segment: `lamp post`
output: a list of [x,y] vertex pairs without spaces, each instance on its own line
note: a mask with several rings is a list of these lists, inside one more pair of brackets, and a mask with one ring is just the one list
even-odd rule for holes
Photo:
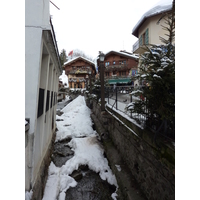
[[99,52],[99,59],[100,63],[99,61],[100,70],[100,74],[101,90],[101,111],[105,111],[105,100],[104,85],[104,61],[105,55],[101,52]]

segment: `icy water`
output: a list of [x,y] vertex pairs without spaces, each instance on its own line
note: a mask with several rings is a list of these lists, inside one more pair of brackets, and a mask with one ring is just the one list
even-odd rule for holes
[[[85,166],[80,166],[79,169],[74,171],[70,176],[72,176],[78,183],[76,187],[72,187],[67,190],[66,192],[66,196],[65,200],[104,200],[112,200],[112,199],[111,195],[116,191],[116,187],[114,185],[110,185],[107,181],[103,181],[97,173],[89,169],[87,165]],[[73,157],[74,153],[67,144],[70,140],[71,139],[64,141],[55,143],[52,158],[53,163],[58,167],[62,167],[67,161],[68,160]]]
[[[66,196],[65,200],[74,200],[72,199],[81,200],[104,200],[102,199],[112,200],[112,199],[111,195],[116,191],[116,187],[114,185],[110,185],[107,181],[103,181],[98,174],[89,169],[87,165],[85,166],[80,166],[78,170],[73,171],[73,173],[69,175],[72,176],[78,183],[76,187],[72,187],[67,190],[66,192]],[[70,140],[71,139],[55,143],[53,152],[52,156],[52,160],[54,164],[58,167],[62,167],[67,161],[68,160],[73,157],[74,153],[67,144]]]

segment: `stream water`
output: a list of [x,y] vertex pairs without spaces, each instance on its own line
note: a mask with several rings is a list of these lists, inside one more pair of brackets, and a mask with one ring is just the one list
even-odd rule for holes
[[[79,166],[79,169],[74,171],[69,175],[74,178],[77,182],[78,183],[76,187],[72,187],[67,190],[65,200],[110,200],[114,199],[110,196],[116,191],[116,187],[114,185],[110,185],[107,181],[102,180],[99,175],[95,172],[89,169],[87,165],[83,165],[85,166]],[[58,167],[62,167],[66,162],[74,156],[74,153],[68,145],[71,139],[65,139],[67,140],[60,141],[55,143],[52,156],[52,160],[54,164]],[[60,111],[65,105],[66,107],[67,103],[63,104],[61,103],[59,104],[59,108],[57,111],[57,115],[61,115],[63,113]]]

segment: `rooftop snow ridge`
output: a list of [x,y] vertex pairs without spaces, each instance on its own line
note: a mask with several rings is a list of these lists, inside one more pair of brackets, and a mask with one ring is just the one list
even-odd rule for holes
[[95,63],[88,59],[84,57],[80,56],[74,58],[70,60],[69,60],[62,65],[65,65],[79,58],[81,58],[89,62],[90,62],[90,63],[95,65]]
[[132,30],[132,34],[136,36],[136,30],[138,29],[145,19],[158,14],[168,11],[172,9],[172,0],[162,0],[160,1],[156,4],[149,10],[143,14],[139,21],[137,23]]

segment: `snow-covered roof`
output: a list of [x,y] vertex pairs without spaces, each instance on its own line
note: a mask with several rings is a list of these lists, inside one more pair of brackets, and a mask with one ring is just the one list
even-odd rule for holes
[[120,52],[112,50],[110,51],[106,53],[105,52],[105,56],[106,56],[111,53],[114,53],[119,55],[119,54],[124,56],[129,57],[136,59],[140,58],[136,55],[135,54],[131,54],[119,51]]
[[93,65],[95,65],[95,63],[88,59],[81,56],[77,57],[76,57],[70,60],[69,60],[62,65],[64,65],[68,64],[76,60],[76,59],[80,59],[80,58],[92,64]]
[[172,1],[174,0],[162,0],[160,1],[156,4],[149,10],[145,13],[143,15],[137,23],[132,30],[132,35],[136,36],[137,38],[138,36],[138,34],[137,33],[139,28],[147,18],[160,14],[164,12],[169,11],[172,9]]

